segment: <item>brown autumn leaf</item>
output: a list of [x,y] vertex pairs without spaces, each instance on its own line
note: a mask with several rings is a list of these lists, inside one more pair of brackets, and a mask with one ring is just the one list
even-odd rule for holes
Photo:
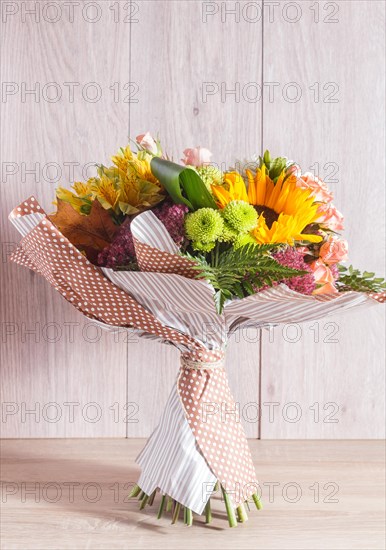
[[84,215],[79,213],[68,203],[57,198],[57,212],[48,216],[50,220],[76,248],[83,250],[91,262],[96,257],[96,253],[110,244],[115,234],[119,230],[119,226],[114,223],[108,211],[100,204],[98,200],[93,200],[89,215]]

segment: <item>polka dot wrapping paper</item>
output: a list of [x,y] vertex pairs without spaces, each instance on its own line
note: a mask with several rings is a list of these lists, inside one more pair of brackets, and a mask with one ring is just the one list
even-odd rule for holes
[[[126,293],[115,285],[104,276],[99,268],[91,264],[61,233],[46,216],[34,196],[25,201],[11,213],[11,218],[25,217],[36,212],[43,214],[42,218],[36,226],[26,234],[10,257],[11,261],[29,268],[45,277],[63,297],[86,316],[111,326],[134,328],[146,333],[158,335],[162,340],[184,345],[191,351],[191,357],[200,360],[204,358],[210,360],[211,355],[207,353],[206,348],[188,335],[178,332],[164,325]],[[218,357],[214,353],[214,361]]]
[[236,505],[248,499],[259,490],[254,467],[245,434],[240,421],[240,412],[235,403],[229,387],[226,372],[222,366],[211,369],[185,367],[182,359],[182,367],[178,382],[178,392],[187,416],[189,425],[192,430],[201,451],[219,481],[227,491]]
[[[222,363],[226,345],[226,338],[207,343],[192,330],[176,330],[163,310],[163,323],[157,317],[157,307],[150,307],[150,302],[141,303],[130,294],[130,285],[126,291],[114,284],[114,273],[107,277],[101,269],[91,264],[63,235],[47,217],[35,198],[30,197],[11,212],[10,218],[24,237],[9,259],[42,275],[62,296],[87,317],[107,326],[133,328],[143,335],[153,335],[162,341],[174,344],[182,351],[182,366],[178,377],[176,390],[187,424],[195,439],[197,449],[192,451],[192,462],[194,453],[200,453],[212,473],[226,489],[235,507],[256,492],[257,480],[248,445]],[[256,324],[300,322],[323,317],[341,309],[385,301],[385,293],[368,295],[348,291],[340,295],[304,296],[290,290],[283,284],[239,301],[235,300],[226,305],[223,315],[216,320],[227,334],[251,320]],[[164,228],[151,212],[145,212],[131,223],[137,259],[145,286],[147,273],[174,274],[182,277],[186,280],[198,277],[192,261],[181,256]],[[197,493],[202,491],[202,487],[190,487],[184,496],[186,506],[197,499]],[[186,313],[195,323],[203,319],[203,310]],[[208,306],[210,320],[213,315],[213,304],[209,299]],[[153,479],[157,479],[157,471],[145,472]],[[178,284],[171,290],[178,295]],[[195,296],[192,282],[191,299]],[[160,462],[157,467],[161,470],[163,466]]]
[[[67,300],[87,317],[111,326],[132,327],[148,333],[158,335],[162,340],[185,346],[184,359],[192,361],[210,363],[218,361],[225,353],[219,349],[209,350],[201,343],[164,325],[125,292],[116,286],[102,274],[101,270],[89,262],[60,232],[43,213],[35,198],[31,197],[12,212],[11,218],[27,217],[36,212],[42,213],[42,219],[25,235],[11,257],[11,261],[27,267],[42,275]],[[186,416],[201,451],[212,471],[228,490],[235,506],[241,501],[239,488],[251,483],[254,488],[250,494],[256,491],[256,478],[247,442],[241,424],[228,414],[230,421],[223,422],[221,415],[213,415],[208,423],[199,410],[209,400],[215,399],[228,411],[235,410],[235,404],[227,383],[225,371],[221,369],[201,369],[198,377],[195,371],[180,377],[178,389]],[[162,263],[166,271],[175,270],[180,274],[191,277],[197,273],[183,258],[161,251],[155,252],[153,248],[136,240],[136,249],[142,270],[162,270]],[[198,409],[193,410],[186,396],[191,392]],[[198,386],[188,384],[197,376],[202,383]],[[201,492],[203,487],[197,487],[197,491]],[[215,439],[210,444],[215,431]]]

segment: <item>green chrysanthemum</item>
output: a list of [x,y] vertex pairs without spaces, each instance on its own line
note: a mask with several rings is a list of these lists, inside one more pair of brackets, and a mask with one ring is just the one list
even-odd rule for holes
[[224,223],[221,214],[216,210],[209,208],[201,208],[195,212],[187,215],[185,221],[185,227],[186,233],[189,239],[196,243],[203,243],[201,244],[213,243],[221,236]]
[[214,166],[210,165],[205,165],[196,169],[199,175],[210,192],[212,185],[222,185],[222,173],[219,169]]
[[223,214],[224,218],[229,225],[240,234],[245,234],[257,227],[258,215],[254,207],[246,202],[241,200],[234,200],[229,202],[223,210]]
[[194,250],[207,253],[208,252],[210,252],[215,246],[215,242],[213,241],[208,243],[204,243],[200,241],[196,241],[191,243]]
[[220,240],[223,242],[233,242],[238,238],[239,234],[227,221],[224,221],[223,230]]
[[256,245],[256,242],[252,235],[248,234],[241,234],[237,236],[237,237],[233,242],[233,248],[236,249],[251,244]]

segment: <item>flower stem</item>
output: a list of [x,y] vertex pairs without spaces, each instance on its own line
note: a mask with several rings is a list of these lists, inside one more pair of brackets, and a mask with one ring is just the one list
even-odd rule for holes
[[186,512],[186,522],[187,526],[191,526],[193,523],[193,514],[191,509],[189,508],[185,508]]
[[165,504],[166,498],[166,494],[162,495],[162,496],[158,512],[157,517],[157,519],[160,519],[162,516]]
[[148,505],[151,506],[153,504],[156,493],[156,490],[154,490],[152,494],[150,496],[148,501]]
[[225,504],[229,525],[231,527],[237,527],[237,522],[234,509],[228,495],[225,491],[222,485],[221,488]]
[[210,524],[212,520],[212,516],[211,509],[210,499],[209,499],[205,507],[205,523]]
[[[229,495],[225,490],[223,486],[217,482],[214,488],[214,492],[220,488],[221,490],[225,505],[228,521],[230,527],[237,527],[237,522],[243,523],[248,520],[248,516],[246,508],[250,511],[249,505],[252,500],[258,510],[263,508],[261,501],[257,493],[252,495],[252,499],[240,504],[235,510]],[[193,522],[193,513],[191,509],[182,505],[171,497],[166,494],[161,494],[161,499],[157,514],[157,519],[161,518],[165,511],[172,513],[172,524],[176,524],[179,519],[181,508],[183,509],[184,523],[188,526],[192,526]],[[147,505],[151,506],[154,502],[157,491],[157,488],[148,496],[138,485],[134,485],[129,494],[129,498],[137,497],[140,502],[139,510],[143,510]],[[208,524],[212,522],[212,517],[211,502],[209,498],[204,508],[205,519],[205,523]]]
[[139,508],[140,510],[144,509],[148,501],[149,497],[149,496],[145,494],[142,500]]
[[128,498],[133,498],[139,495],[141,491],[140,487],[138,485],[134,485],[134,486],[130,492]]
[[168,495],[168,499],[166,507],[166,512],[170,512],[172,509],[172,502],[173,502],[171,497],[169,496]]
[[236,510],[237,512],[238,521],[242,523],[248,520],[248,516],[246,512],[245,508],[243,504],[240,504],[237,508]]
[[252,495],[253,500],[257,509],[260,510],[263,508],[262,504],[257,494],[258,493],[256,493]]
[[181,506],[182,505],[178,502],[176,502],[174,511],[172,520],[172,524],[175,524],[178,520],[179,515]]

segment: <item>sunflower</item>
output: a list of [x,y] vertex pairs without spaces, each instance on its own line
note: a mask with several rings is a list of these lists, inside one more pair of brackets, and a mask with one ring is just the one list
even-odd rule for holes
[[224,208],[228,203],[234,200],[242,200],[249,203],[248,196],[244,182],[242,176],[237,172],[224,173],[224,185],[212,185],[212,191],[215,197],[220,208]]
[[256,241],[260,244],[267,243],[285,243],[293,245],[295,240],[304,240],[312,242],[319,242],[323,239],[319,235],[303,233],[304,229],[318,219],[318,205],[311,196],[311,191],[297,186],[297,178],[293,175],[287,175],[284,169],[277,179],[276,185],[270,178],[264,165],[257,170],[255,176],[250,170],[246,171],[248,183],[247,191],[243,178],[236,172],[225,174],[223,186],[212,186],[212,191],[220,208],[224,208],[228,203],[234,200],[243,200],[253,205],[259,215],[258,226],[251,233]]

